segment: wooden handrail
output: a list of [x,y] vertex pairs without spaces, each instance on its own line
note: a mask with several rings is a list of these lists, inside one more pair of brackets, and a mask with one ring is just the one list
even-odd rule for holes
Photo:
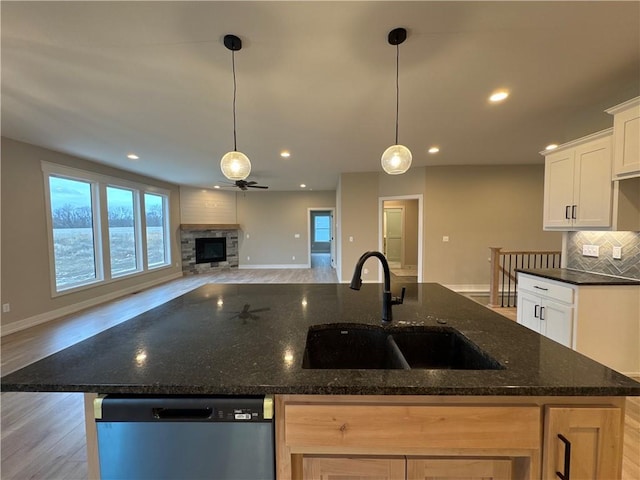
[[[489,247],[491,252],[490,263],[490,279],[489,306],[494,307],[515,306],[515,302],[517,291],[517,277],[515,274],[515,269],[520,268],[534,268],[538,267],[538,258],[540,262],[539,267],[559,267],[561,260],[561,252],[552,250],[527,251],[519,250],[503,251],[501,247]],[[504,260],[509,257],[509,264],[507,267]],[[506,291],[507,301],[505,306],[505,293]],[[533,266],[531,266],[531,257],[533,257]],[[551,259],[551,265],[549,265],[549,259]],[[525,257],[527,261],[525,267]]]

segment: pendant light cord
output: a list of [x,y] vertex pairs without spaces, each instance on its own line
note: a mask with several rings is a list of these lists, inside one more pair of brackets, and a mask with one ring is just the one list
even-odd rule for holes
[[237,151],[236,125],[236,89],[237,91],[236,83],[235,60],[235,53],[232,49],[232,61],[233,83],[234,86],[233,91],[233,127],[234,147],[233,151]]
[[395,135],[395,144],[398,145],[398,129],[399,107],[399,45],[396,45],[396,112]]

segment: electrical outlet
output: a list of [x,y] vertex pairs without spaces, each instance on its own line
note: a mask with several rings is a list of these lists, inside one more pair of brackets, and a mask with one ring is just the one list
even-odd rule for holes
[[622,247],[620,246],[614,246],[613,249],[612,254],[612,258],[615,259],[621,259],[622,257]]
[[366,268],[364,268],[364,274],[368,274],[369,272],[370,271]]
[[247,256],[247,261],[251,260],[250,259],[250,256]]
[[449,236],[443,236],[442,239],[443,242],[449,242]]
[[292,260],[295,260],[297,258],[294,256],[292,256]]
[[299,237],[300,239],[300,235],[301,234],[298,233],[294,234],[294,238],[298,239]]
[[583,256],[592,257],[599,257],[599,246],[595,245],[583,245],[582,254]]
[[7,313],[10,312],[10,304],[8,303],[4,303],[6,304],[2,304],[2,311],[3,313]]

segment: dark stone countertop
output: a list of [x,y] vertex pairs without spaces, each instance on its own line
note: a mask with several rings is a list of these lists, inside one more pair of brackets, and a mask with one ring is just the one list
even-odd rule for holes
[[141,394],[230,394],[370,394],[393,395],[519,395],[616,396],[640,395],[640,384],[437,284],[409,284],[404,306],[394,306],[394,326],[437,325],[443,321],[458,330],[507,368],[500,370],[313,370],[301,367],[308,327],[317,324],[344,322],[380,325],[381,284],[365,284],[359,292],[350,290],[345,284],[210,284],[197,289],[2,378],[2,391],[60,391]]
[[564,268],[551,268],[549,269],[516,269],[516,272],[519,272],[541,277],[559,281],[576,285],[609,286],[634,285],[640,286],[640,280],[636,280],[620,277],[599,274]]

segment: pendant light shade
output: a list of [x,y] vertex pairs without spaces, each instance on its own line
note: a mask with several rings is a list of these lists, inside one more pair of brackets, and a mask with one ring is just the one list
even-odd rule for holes
[[234,181],[246,179],[249,175],[251,170],[251,163],[248,157],[244,153],[236,151],[232,151],[225,154],[222,158],[220,163],[220,167],[225,177]]
[[234,35],[229,34],[224,37],[224,46],[232,52],[233,91],[233,121],[234,149],[223,156],[220,163],[221,170],[224,176],[230,180],[236,181],[246,179],[249,175],[251,171],[251,163],[248,157],[244,153],[237,151],[236,118],[236,85],[235,62],[235,51],[239,51],[242,47],[242,43],[240,38]]
[[384,151],[381,160],[382,167],[386,173],[392,175],[403,174],[410,168],[412,161],[412,155],[409,149],[402,145],[392,145]]
[[402,28],[397,28],[389,32],[388,39],[389,44],[396,46],[396,111],[395,134],[395,144],[386,149],[381,158],[381,164],[383,169],[387,174],[394,175],[403,174],[410,168],[412,161],[412,155],[410,151],[406,146],[398,144],[398,124],[399,102],[399,45],[405,41],[407,34],[406,29]]

